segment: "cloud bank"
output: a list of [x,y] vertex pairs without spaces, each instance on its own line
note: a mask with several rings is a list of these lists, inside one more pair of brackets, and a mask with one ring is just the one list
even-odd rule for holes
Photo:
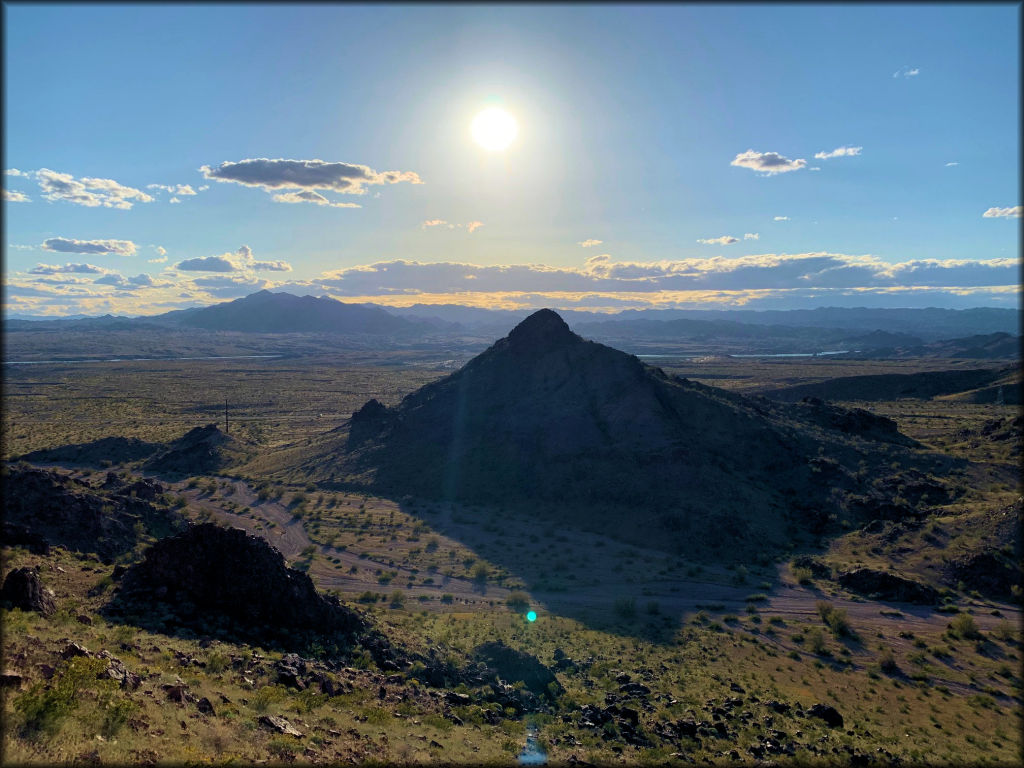
[[251,248],[244,244],[236,252],[204,257],[195,257],[181,261],[174,265],[175,270],[187,272],[250,273],[257,271],[266,271],[287,272],[292,270],[291,265],[284,261],[261,261],[255,260]]
[[31,199],[25,194],[19,191],[11,190],[4,188],[2,190],[2,199],[6,202],[31,202]]

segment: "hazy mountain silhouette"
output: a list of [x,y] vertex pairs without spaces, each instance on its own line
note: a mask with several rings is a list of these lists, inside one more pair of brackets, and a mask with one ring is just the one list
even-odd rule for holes
[[327,297],[297,296],[263,290],[240,299],[208,307],[175,311],[158,316],[161,321],[178,325],[211,330],[226,330],[269,333],[278,332],[325,332],[397,335],[417,332],[418,324],[396,317],[379,308],[345,303]]
[[[381,492],[450,500],[515,504],[523,502],[556,505],[556,516],[580,517],[682,548],[700,540],[781,543],[802,530],[821,532],[843,503],[837,495],[848,491],[850,509],[859,490],[858,463],[882,466],[911,444],[890,420],[862,411],[847,411],[819,402],[789,405],[744,397],[682,379],[672,379],[630,355],[579,337],[551,310],[539,310],[453,375],[422,387],[390,410],[373,399],[353,415],[346,436],[337,438],[318,456],[306,456],[306,468],[330,464],[348,482]],[[870,517],[869,500],[857,508]]]

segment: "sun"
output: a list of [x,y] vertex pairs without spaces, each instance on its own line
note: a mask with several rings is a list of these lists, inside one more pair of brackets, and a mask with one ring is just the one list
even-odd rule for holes
[[470,127],[471,134],[476,143],[486,150],[491,151],[501,151],[506,149],[518,135],[518,124],[513,116],[499,107],[489,107],[480,112],[473,120]]

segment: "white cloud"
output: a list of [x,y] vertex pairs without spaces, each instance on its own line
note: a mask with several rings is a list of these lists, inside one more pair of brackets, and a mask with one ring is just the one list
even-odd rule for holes
[[701,239],[697,239],[697,243],[708,244],[726,245],[738,242],[740,239],[726,235],[717,238]]
[[798,170],[806,166],[806,159],[791,160],[775,152],[760,153],[750,149],[743,153],[738,154],[730,164],[734,166],[746,168],[763,173],[769,176]]
[[578,243],[582,247],[587,248],[602,244],[603,241],[596,239],[587,239]]
[[772,219],[775,221],[789,221],[791,217],[785,216],[776,216]]
[[483,226],[483,222],[477,221],[472,221],[465,224],[465,227],[470,234],[474,232],[477,229]]
[[1022,206],[1017,206],[1000,208],[996,207],[990,208],[983,213],[983,217],[988,218],[1021,218],[1022,214]]
[[6,202],[31,202],[31,199],[23,193],[19,191],[10,190],[6,188],[2,188],[2,199]]
[[405,182],[413,184],[423,183],[417,173],[409,171],[376,171],[368,166],[341,162],[328,162],[317,159],[310,160],[251,158],[235,162],[223,162],[218,166],[203,165],[200,169],[206,179],[261,188],[268,192],[275,190],[286,190],[281,194],[274,195],[274,201],[286,203],[310,203],[335,207],[359,207],[352,204],[332,203],[316,190],[328,190],[336,193],[356,195],[365,194],[367,185],[384,185]]
[[153,259],[149,259],[148,263],[158,264],[160,263],[164,263],[168,261],[167,251],[164,247],[160,246],[154,246],[154,250],[158,253],[158,257]]
[[892,78],[899,78],[901,77],[906,78],[918,76],[920,72],[920,68],[912,68],[908,66],[904,66],[892,74]]
[[43,198],[49,201],[63,201],[87,207],[105,207],[119,209],[131,209],[135,202],[152,202],[155,198],[137,189],[123,185],[111,179],[84,177],[76,180],[71,174],[61,173],[44,168],[32,173],[43,193]]
[[163,256],[167,254],[167,250],[164,247],[160,246],[155,246],[155,249],[158,254],[158,255]]
[[161,285],[148,274],[141,273],[132,277],[126,277],[118,273],[111,273],[92,281],[96,284],[112,285],[118,288],[124,288],[128,289],[139,288],[149,288]]
[[274,201],[284,203],[311,203],[316,205],[343,208],[361,208],[361,204],[351,203],[338,203],[332,202],[323,195],[313,190],[301,190],[283,193],[274,194],[272,198]]
[[945,167],[952,167],[957,166],[960,164],[958,162],[954,161],[953,162],[949,162],[945,163]]
[[105,274],[109,271],[101,267],[86,263],[67,263],[63,265],[55,265],[39,264],[28,272],[29,274],[42,275],[50,275],[66,273],[81,274]]
[[125,256],[131,256],[135,254],[137,246],[133,241],[107,239],[97,240],[82,240],[59,237],[46,239],[41,246],[44,250],[55,252],[89,254],[113,254]]
[[29,173],[21,171],[15,168],[14,168],[4,170],[4,175],[14,176],[19,177],[28,177],[31,175]]
[[257,271],[274,271],[285,272],[293,270],[291,265],[284,261],[255,261],[252,250],[249,246],[243,245],[236,252],[206,257],[196,257],[178,262],[173,268],[179,271],[194,271],[228,273],[243,273],[250,274]]
[[861,155],[862,147],[841,146],[829,152],[823,151],[819,152],[814,155],[815,159],[824,160],[839,157],[847,157]]
[[745,233],[743,237],[744,240],[759,240],[759,233]]

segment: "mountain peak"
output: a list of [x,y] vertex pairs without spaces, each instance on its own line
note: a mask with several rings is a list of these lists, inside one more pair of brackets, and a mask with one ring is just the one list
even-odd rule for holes
[[555,311],[548,309],[541,309],[530,315],[516,326],[508,335],[509,342],[514,349],[529,350],[548,349],[578,341],[579,337],[573,333],[563,319]]

